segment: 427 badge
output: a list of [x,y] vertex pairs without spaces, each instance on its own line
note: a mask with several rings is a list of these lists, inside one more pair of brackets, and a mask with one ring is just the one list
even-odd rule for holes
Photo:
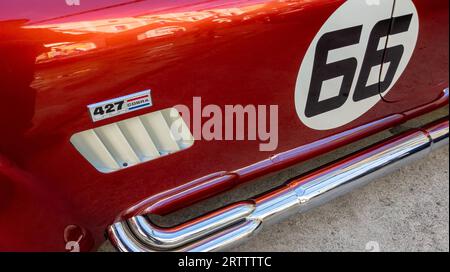
[[152,106],[151,90],[146,90],[144,91],[125,96],[101,102],[89,105],[88,107],[91,117],[94,122],[102,120],[123,114],[137,110]]

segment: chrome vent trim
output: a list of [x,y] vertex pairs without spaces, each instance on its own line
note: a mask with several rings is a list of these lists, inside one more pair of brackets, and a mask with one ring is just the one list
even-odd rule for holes
[[176,109],[172,108],[151,113],[77,133],[72,136],[70,140],[73,145],[87,161],[88,161],[99,171],[103,173],[111,173],[126,168],[186,149],[193,145],[194,139],[188,127]]

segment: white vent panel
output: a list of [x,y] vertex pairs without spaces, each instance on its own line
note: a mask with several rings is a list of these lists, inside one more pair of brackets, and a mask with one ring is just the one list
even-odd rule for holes
[[154,144],[162,155],[169,154],[178,151],[180,149],[175,139],[174,134],[173,136],[168,123],[165,120],[161,112],[153,112],[155,113],[148,114],[140,117],[148,133],[153,140]]
[[178,146],[183,149],[192,145],[194,141],[194,138],[190,131],[188,127],[176,109],[170,109],[162,112],[163,117],[170,126],[172,135],[179,135],[176,139]]
[[134,165],[139,163],[139,159],[133,150],[125,137],[116,123],[109,125],[94,129],[100,140],[104,144],[106,148],[111,154],[118,164],[124,166],[124,167]]
[[168,109],[147,114],[115,123],[77,133],[72,136],[70,141],[86,160],[90,162],[97,170],[103,173],[108,173],[116,171],[183,150],[193,145],[194,139],[188,127],[176,109]]
[[141,161],[147,161],[156,158],[160,156],[160,154],[146,130],[139,117],[137,117],[121,122],[118,124],[129,143],[134,150]]

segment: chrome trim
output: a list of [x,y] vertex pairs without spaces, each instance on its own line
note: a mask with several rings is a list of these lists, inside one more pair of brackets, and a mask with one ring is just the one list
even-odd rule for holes
[[448,138],[449,133],[449,129],[448,125],[442,124],[436,124],[428,129],[427,131],[432,142],[432,149],[434,150],[449,144],[449,136]]
[[222,250],[255,234],[262,226],[274,223],[294,213],[303,212],[327,202],[369,182],[429,153],[435,148],[448,144],[449,132],[449,120],[443,120],[420,130],[413,130],[364,150],[304,176],[295,179],[283,186],[265,194],[246,201],[235,203],[187,222],[175,227],[167,228],[158,227],[145,216],[137,216],[125,221],[116,223],[110,226],[108,230],[111,242],[120,251],[128,252],[174,251],[215,251]]
[[223,208],[218,212],[207,215],[194,222],[191,221],[181,225],[176,228],[161,228],[151,224],[147,217],[141,216],[132,217],[129,221],[129,228],[135,233],[138,238],[151,247],[157,249],[173,249],[213,233],[222,228],[232,225],[250,214],[254,209],[253,204],[241,203],[232,208]]

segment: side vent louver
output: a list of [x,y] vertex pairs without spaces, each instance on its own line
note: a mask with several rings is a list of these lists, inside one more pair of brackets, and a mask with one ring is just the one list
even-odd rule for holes
[[176,109],[173,108],[147,114],[115,123],[77,133],[71,137],[71,142],[75,147],[83,156],[87,160],[99,171],[105,173],[109,173],[148,161],[183,150],[193,145],[194,139],[186,124]]

